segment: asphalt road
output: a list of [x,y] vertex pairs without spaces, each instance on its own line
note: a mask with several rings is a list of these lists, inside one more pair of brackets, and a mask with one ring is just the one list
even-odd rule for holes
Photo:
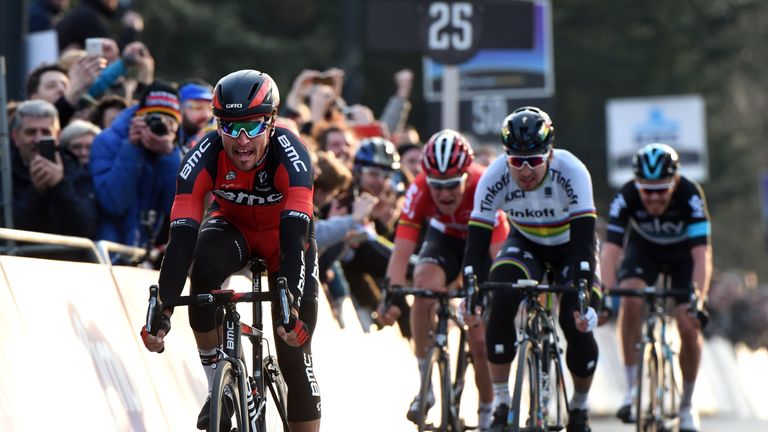
[[[768,431],[768,422],[752,419],[731,419],[720,417],[703,417],[701,432],[764,432]],[[591,424],[593,432],[635,432],[634,425],[627,425],[622,423],[617,419],[606,417],[592,419]]]

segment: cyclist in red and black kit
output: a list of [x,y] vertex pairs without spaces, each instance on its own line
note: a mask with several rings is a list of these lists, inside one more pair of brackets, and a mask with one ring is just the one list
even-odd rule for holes
[[[191,294],[196,295],[218,289],[227,277],[246,266],[252,257],[264,258],[267,263],[271,286],[278,275],[288,279],[291,302],[291,322],[286,327],[273,325],[278,359],[288,387],[289,398],[287,412],[292,432],[318,431],[320,423],[320,395],[313,375],[306,371],[312,368],[311,339],[317,316],[316,248],[312,218],[313,172],[308,150],[298,137],[287,129],[274,125],[280,99],[277,86],[269,75],[253,70],[240,70],[223,77],[215,86],[212,104],[218,128],[204,136],[184,158],[177,179],[177,190],[171,213],[170,238],[159,276],[160,297],[165,303],[181,295],[189,267]],[[214,307],[190,307],[189,317],[210,388],[215,365],[219,358],[218,346],[221,339]],[[170,329],[171,309],[165,309],[157,337],[141,332],[147,350],[159,352],[164,348],[164,338]],[[208,424],[210,394],[198,418],[198,428],[205,429]],[[213,192],[213,201],[207,209],[203,208],[206,195]],[[278,316],[275,305],[272,316]]]
[[[387,275],[392,286],[405,284],[409,258],[415,252],[422,229],[422,224],[428,224],[413,276],[414,286],[435,291],[442,291],[459,277],[461,267],[469,217],[472,210],[477,183],[485,168],[473,162],[473,153],[469,142],[461,135],[453,130],[445,129],[434,134],[424,147],[421,158],[423,172],[417,176],[406,192],[406,199],[396,232],[393,252],[387,270]],[[493,395],[485,348],[485,326],[480,319],[471,323],[468,335],[475,366],[475,379],[479,394],[479,425],[481,429],[487,428],[491,421]],[[414,350],[420,372],[427,366],[428,332],[434,315],[432,311],[436,300],[416,297],[411,310],[411,330],[414,342]],[[507,236],[509,228],[503,215],[499,213],[487,259],[489,262]],[[382,323],[391,325],[400,312],[393,304],[387,311],[380,310],[379,318]],[[410,420],[416,422],[418,418],[419,397],[417,394],[406,415]],[[426,406],[431,407],[436,402],[431,391]]]

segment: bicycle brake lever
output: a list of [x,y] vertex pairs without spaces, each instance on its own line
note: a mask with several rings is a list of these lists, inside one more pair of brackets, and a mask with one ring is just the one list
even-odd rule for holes
[[158,323],[159,315],[162,310],[162,303],[158,296],[159,289],[157,285],[150,285],[150,294],[148,302],[148,308],[146,318],[145,326],[148,333],[156,337],[159,327]]
[[287,289],[287,278],[281,276],[276,279],[277,286],[278,290],[279,304],[281,315],[281,320],[283,325],[287,325],[290,320],[290,304],[288,298]]

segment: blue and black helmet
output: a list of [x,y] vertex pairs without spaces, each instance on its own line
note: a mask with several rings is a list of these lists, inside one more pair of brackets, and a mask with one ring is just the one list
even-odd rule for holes
[[354,159],[354,168],[359,169],[363,167],[374,167],[389,171],[394,171],[400,169],[400,157],[394,144],[385,138],[379,137],[372,137],[361,140]]
[[653,143],[645,146],[636,152],[632,160],[632,167],[635,177],[639,179],[652,180],[658,180],[668,178],[675,175],[680,165],[678,154],[673,148],[666,144],[658,143]]
[[548,114],[538,108],[529,106],[525,106],[517,109],[504,119],[501,130],[501,140],[508,154],[539,154],[544,153],[549,149],[553,142],[554,138],[554,128]]

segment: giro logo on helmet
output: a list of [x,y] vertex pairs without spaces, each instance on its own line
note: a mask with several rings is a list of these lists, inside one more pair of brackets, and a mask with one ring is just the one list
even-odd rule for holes
[[226,104],[226,106],[225,106],[227,109],[232,108],[238,108],[238,109],[243,107],[243,104],[238,103],[234,103],[232,104]]

